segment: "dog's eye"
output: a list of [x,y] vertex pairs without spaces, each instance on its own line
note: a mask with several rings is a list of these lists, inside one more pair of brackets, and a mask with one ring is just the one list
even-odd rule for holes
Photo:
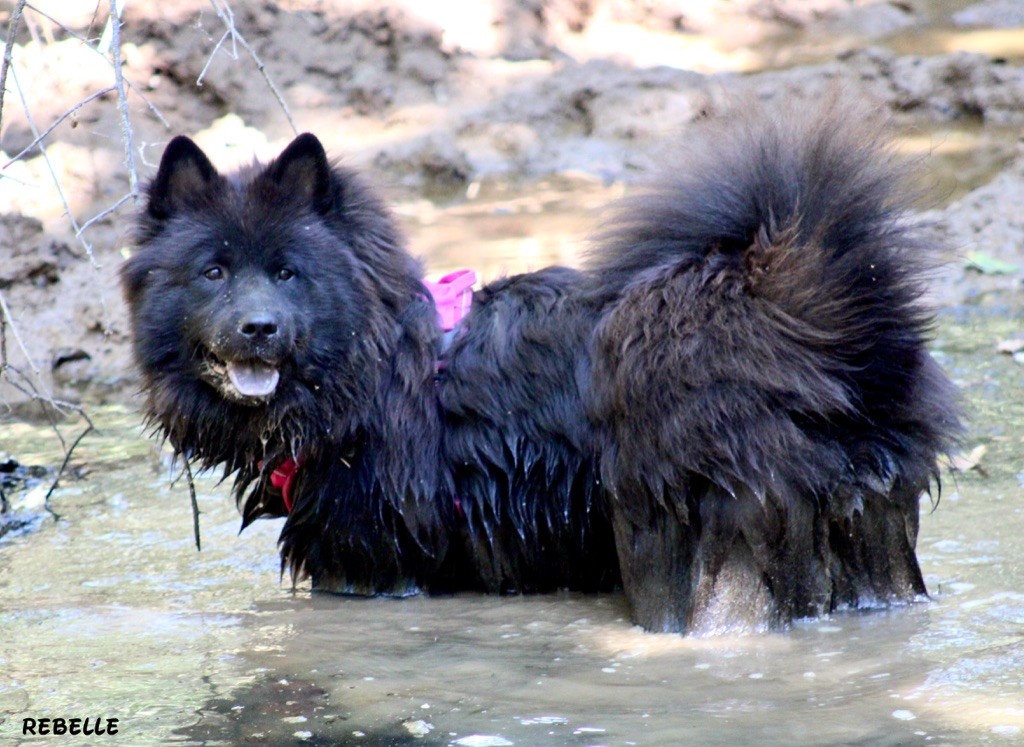
[[204,277],[210,280],[221,280],[224,276],[224,272],[222,268],[218,266],[211,266],[203,272]]
[[294,272],[287,268],[283,268],[278,271],[277,276],[278,280],[285,281],[289,280],[294,276]]

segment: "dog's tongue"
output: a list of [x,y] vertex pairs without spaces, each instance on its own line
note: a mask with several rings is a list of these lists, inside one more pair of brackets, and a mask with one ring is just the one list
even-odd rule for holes
[[237,363],[228,363],[227,370],[228,376],[232,384],[239,393],[248,397],[265,397],[273,393],[279,381],[279,374],[277,369],[268,365],[257,363]]

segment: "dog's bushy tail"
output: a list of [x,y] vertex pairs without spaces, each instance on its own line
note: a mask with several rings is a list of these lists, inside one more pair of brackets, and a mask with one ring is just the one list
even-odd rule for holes
[[[921,300],[923,278],[936,257],[924,231],[909,218],[906,175],[877,127],[859,111],[833,104],[811,118],[772,113],[746,114],[706,124],[685,135],[684,156],[658,187],[623,202],[597,245],[589,267],[601,319],[593,339],[591,413],[606,432],[603,472],[613,491],[615,520],[626,588],[653,582],[633,579],[622,545],[641,547],[633,563],[665,565],[668,585],[630,594],[636,613],[648,594],[679,597],[677,610],[666,618],[653,600],[648,628],[687,629],[730,602],[720,580],[728,575],[745,600],[763,598],[771,621],[851,605],[906,599],[925,592],[914,554],[919,492],[928,488],[939,455],[958,434],[959,420],[952,388],[926,351],[932,317]],[[669,519],[679,522],[676,560],[663,558],[673,549],[642,548],[642,536]]]

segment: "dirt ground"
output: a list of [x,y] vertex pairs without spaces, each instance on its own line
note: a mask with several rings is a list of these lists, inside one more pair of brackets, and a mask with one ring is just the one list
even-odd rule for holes
[[[297,131],[317,132],[333,154],[372,173],[406,222],[414,251],[427,257],[431,270],[473,262],[490,222],[518,217],[521,231],[505,243],[501,269],[512,272],[545,259],[573,260],[573,253],[535,249],[546,232],[584,231],[605,200],[650,177],[693,122],[765,101],[778,101],[797,112],[837,93],[867,102],[892,120],[901,150],[922,162],[922,216],[937,223],[936,239],[950,246],[950,263],[934,284],[942,306],[986,305],[1020,312],[1024,271],[1024,5],[1017,0],[692,0],[496,0],[473,2],[234,2],[130,0],[125,9],[122,45],[133,153],[140,179],[153,175],[163,145],[177,132],[194,136],[220,167],[274,155]],[[117,266],[129,249],[130,199],[103,215],[131,191],[115,92],[78,104],[115,83],[112,64],[99,53],[108,9],[46,0],[26,10],[17,29],[0,130],[0,294],[10,313],[5,345],[10,377],[0,384],[0,401],[13,406],[25,398],[9,381],[34,386],[69,401],[122,399],[134,395],[124,310],[117,286]],[[15,2],[2,0],[0,14],[5,39]],[[43,140],[47,158],[40,155],[36,135],[74,108]]]

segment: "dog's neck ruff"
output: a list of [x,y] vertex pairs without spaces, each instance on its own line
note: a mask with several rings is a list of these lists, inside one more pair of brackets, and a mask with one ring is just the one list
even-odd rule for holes
[[[448,274],[436,281],[424,281],[425,286],[433,299],[436,306],[439,326],[447,333],[452,332],[469,312],[472,300],[472,289],[478,279],[474,270],[462,269]],[[294,504],[293,487],[298,470],[301,465],[301,459],[287,458],[273,470],[269,478],[272,486],[280,491],[286,512],[291,513]]]

